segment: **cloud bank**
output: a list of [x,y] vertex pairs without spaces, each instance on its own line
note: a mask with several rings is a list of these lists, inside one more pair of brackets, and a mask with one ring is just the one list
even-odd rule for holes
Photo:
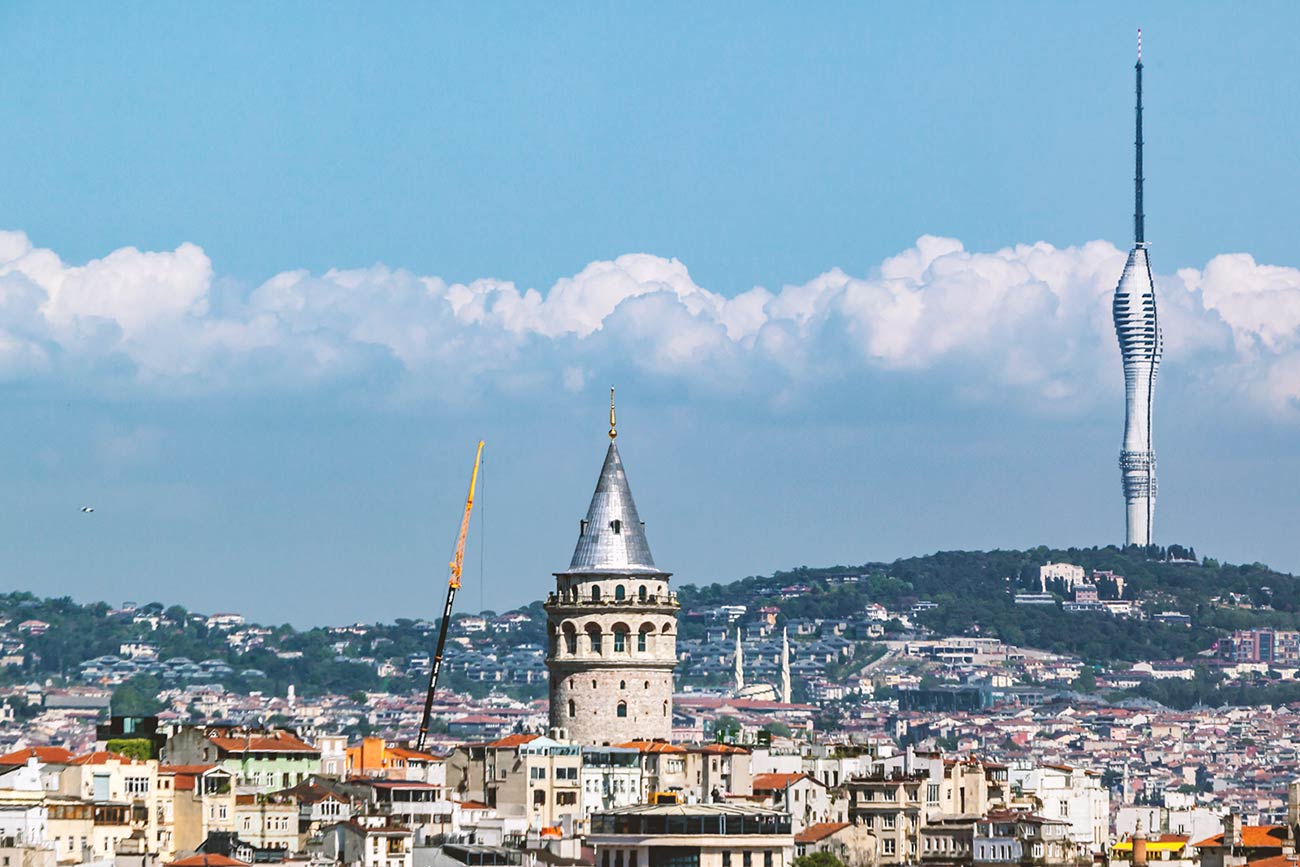
[[[1127,253],[1104,241],[1063,248],[1041,243],[973,253],[955,239],[928,236],[859,277],[834,268],[802,284],[752,289],[730,298],[695,284],[683,262],[642,253],[594,262],[542,292],[493,278],[458,284],[379,265],[367,269],[283,272],[248,290],[220,282],[202,248],[188,243],[166,253],[124,248],[83,265],[70,265],[20,232],[0,232],[0,381],[109,379],[115,386],[171,389],[298,388],[322,383],[368,381],[378,374],[403,382],[473,381],[507,387],[580,389],[593,374],[615,365],[706,391],[784,395],[857,376],[927,378],[973,400],[1014,401],[1034,408],[1083,407],[1114,396],[1120,370],[1108,305]],[[1247,254],[1228,254],[1156,279],[1167,353],[1164,371],[1270,414],[1300,417],[1300,269],[1258,264]]]

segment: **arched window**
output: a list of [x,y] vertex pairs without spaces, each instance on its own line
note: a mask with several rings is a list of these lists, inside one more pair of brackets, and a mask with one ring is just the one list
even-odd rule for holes
[[571,719],[576,716],[576,705],[574,700],[570,699],[568,702],[568,715]]
[[593,585],[591,591],[591,599],[594,603],[600,601],[601,594],[599,585]]
[[626,682],[621,680],[619,686],[620,690],[625,690],[626,688]]
[[626,702],[620,701],[617,705],[616,715],[620,718],[627,718],[627,706]]
[[576,655],[578,651],[577,648],[577,637],[576,630],[572,623],[565,622],[563,626],[564,642],[565,650],[568,655]]
[[644,683],[644,687],[647,691],[650,687],[650,683],[647,679]]
[[614,625],[613,632],[613,636],[614,642],[613,649],[615,653],[625,653],[628,649],[628,642],[629,628],[624,624],[619,623]]
[[587,624],[586,629],[589,641],[589,648],[592,653],[598,655],[602,653],[602,646],[601,633],[598,626],[594,624]]
[[643,653],[647,651],[648,645],[648,635],[653,629],[652,625],[651,627],[642,627],[637,636],[637,651]]
[[647,589],[645,585],[640,585],[638,592],[638,598],[641,602],[645,602],[647,599]]
[[663,701],[663,716],[666,717],[668,716],[668,708],[669,704],[668,701]]
[[626,591],[624,586],[620,584],[616,586],[614,596],[616,601],[624,601],[626,597]]

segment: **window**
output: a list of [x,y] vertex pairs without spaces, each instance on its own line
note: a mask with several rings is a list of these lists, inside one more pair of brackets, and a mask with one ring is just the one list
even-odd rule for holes
[[926,798],[928,803],[938,803],[940,798],[940,784],[932,783],[927,785],[927,794]]
[[546,792],[542,789],[536,789],[533,793],[533,805],[535,808],[544,806],[546,802]]
[[149,791],[149,777],[127,777],[124,782],[125,790],[129,794],[143,794]]
[[602,651],[601,633],[594,627],[590,627],[588,631],[591,652],[599,655]]
[[[645,585],[641,585],[638,590],[638,597],[639,601],[644,602],[647,600],[647,589]],[[729,853],[725,853],[723,854],[729,855]]]
[[610,522],[610,527],[614,534],[621,534],[621,520],[615,519]]
[[896,826],[896,817],[892,814],[887,814],[882,817],[884,829],[894,829]]
[[616,710],[617,717],[622,718],[627,718],[627,706],[626,702],[620,701],[617,706],[617,712]]
[[891,838],[886,838],[883,842],[883,850],[885,855],[894,855],[896,852],[896,841]]
[[725,850],[722,854],[722,862],[721,860],[722,867],[731,867],[731,852]]
[[624,681],[620,681],[619,684],[619,689],[621,690],[625,690],[626,688],[626,682]]
[[591,591],[591,599],[594,603],[600,601],[600,587],[597,585],[593,585]]
[[534,767],[530,769],[530,780],[537,781],[546,779],[546,768],[542,767]]
[[643,631],[638,634],[637,643],[637,652],[646,652],[647,648],[647,633]]
[[773,867],[773,854],[772,850],[764,850],[764,867]]
[[626,597],[626,591],[624,585],[617,585],[615,589],[615,601],[624,601]]
[[742,854],[742,861],[743,867],[752,867],[752,853],[747,851]]
[[568,715],[571,719],[576,716],[576,705],[574,700],[570,699],[568,702]]
[[614,633],[614,652],[621,653],[626,651],[626,640],[627,632],[620,630],[616,630]]

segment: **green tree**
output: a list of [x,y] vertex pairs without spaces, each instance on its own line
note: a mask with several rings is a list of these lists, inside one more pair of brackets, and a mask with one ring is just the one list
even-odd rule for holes
[[122,738],[118,739],[109,739],[106,743],[105,747],[108,752],[141,760],[147,760],[155,757],[153,753],[153,745],[150,740],[141,738]]
[[141,675],[117,687],[111,695],[111,711],[114,715],[125,716],[148,716],[156,714],[163,708],[157,697],[160,687],[158,679],[152,676]]

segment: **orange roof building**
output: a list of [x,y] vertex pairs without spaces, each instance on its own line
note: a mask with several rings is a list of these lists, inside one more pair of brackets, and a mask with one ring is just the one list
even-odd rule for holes
[[405,778],[409,769],[425,768],[440,761],[438,756],[398,746],[390,746],[380,737],[365,737],[357,746],[346,747],[346,768],[349,776],[363,776]]

